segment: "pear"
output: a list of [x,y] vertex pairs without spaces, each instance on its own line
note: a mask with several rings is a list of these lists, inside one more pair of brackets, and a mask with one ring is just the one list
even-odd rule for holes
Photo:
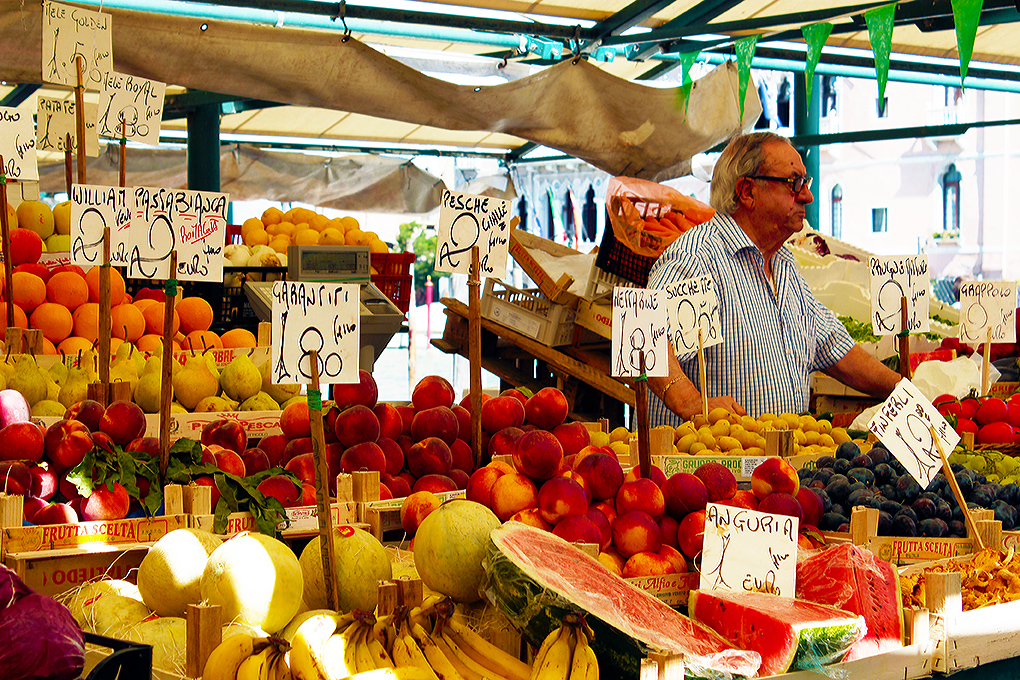
[[307,403],[307,395],[295,395],[289,399],[279,405],[281,409],[285,409],[292,404],[297,403]]
[[237,405],[237,403],[220,396],[211,396],[203,399],[194,407],[193,412],[197,413],[202,412],[219,412],[232,411]]
[[66,406],[57,401],[45,399],[38,402],[31,407],[31,417],[55,417],[62,418],[66,410]]
[[137,365],[132,356],[134,353],[134,347],[128,343],[122,343],[118,348],[117,352],[113,361],[110,366],[110,382],[121,381],[129,383],[133,392],[139,380],[139,373]]
[[154,353],[148,360],[135,388],[133,400],[145,413],[155,413],[159,412],[161,396],[162,362],[162,357]]
[[261,391],[265,393],[278,403],[282,403],[294,396],[300,393],[301,385],[297,384],[277,384],[272,382],[271,364],[269,359],[268,359],[260,365],[259,369],[262,376],[262,382]]
[[179,403],[186,409],[193,409],[206,397],[215,396],[219,390],[219,381],[209,369],[208,361],[200,354],[194,354],[188,358],[183,369],[176,372],[173,377],[174,393]]
[[63,361],[57,361],[48,370],[48,372],[54,381],[62,386],[68,372],[68,365]]
[[280,410],[280,406],[270,395],[265,392],[260,391],[255,395],[247,399],[240,404],[240,411],[255,411]]
[[49,396],[48,382],[45,373],[39,369],[34,358],[30,355],[20,355],[14,366],[14,370],[8,378],[8,388],[13,389],[21,393],[29,404],[31,406]]
[[47,393],[44,401],[47,400],[58,401],[58,397],[62,386],[56,382],[48,371],[39,371],[43,375],[46,383]]
[[83,401],[87,398],[88,390],[88,386],[90,382],[88,374],[84,366],[73,364],[68,368],[68,373],[58,394],[57,400],[66,407],[70,407],[73,404]]
[[203,355],[209,367],[211,373],[219,380],[220,375],[220,371],[217,365],[213,354],[207,351]]
[[178,401],[172,401],[170,407],[170,413],[175,414],[173,413],[178,413],[185,414],[189,411],[183,407]]
[[241,402],[255,395],[260,391],[262,384],[262,375],[247,354],[241,354],[231,361],[223,370],[220,375],[220,384],[225,395],[234,400]]

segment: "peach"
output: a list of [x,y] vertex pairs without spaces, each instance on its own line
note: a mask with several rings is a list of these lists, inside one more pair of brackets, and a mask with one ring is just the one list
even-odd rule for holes
[[311,436],[311,429],[308,403],[301,401],[292,403],[282,410],[280,417],[280,425],[282,433],[289,440]]
[[680,521],[677,533],[677,543],[684,556],[692,560],[701,552],[704,534],[706,511],[702,509],[691,512]]
[[756,496],[751,491],[738,489],[732,498],[718,502],[721,505],[757,510],[759,502]]
[[602,535],[600,529],[585,515],[570,515],[565,517],[553,526],[552,533],[571,543],[585,543],[601,545]]
[[394,498],[402,498],[408,496],[411,492],[411,488],[406,479],[383,472],[380,476],[380,481],[389,488]]
[[443,503],[437,495],[430,491],[424,490],[410,493],[401,504],[400,513],[401,526],[408,535],[414,535],[421,523],[429,514]]
[[294,474],[304,483],[306,482],[311,484],[315,484],[315,464],[312,452],[308,452],[296,456],[286,463],[284,467],[285,470]]
[[266,477],[257,487],[257,490],[265,496],[275,498],[285,507],[291,507],[297,505],[302,496],[302,490],[301,485],[297,484],[291,477],[281,474]]
[[475,468],[473,451],[470,444],[462,439],[456,438],[450,445],[452,460],[451,468],[463,471],[469,475],[473,472]]
[[[660,468],[653,465],[650,469],[649,479],[662,489],[666,479],[664,472]],[[624,482],[633,481],[641,478],[640,465],[634,465],[626,474],[624,478]]]
[[130,502],[127,490],[119,482],[114,482],[112,490],[103,485],[93,490],[91,494],[82,501],[81,510],[81,517],[83,521],[107,520],[123,519],[127,514]]
[[517,427],[508,427],[491,435],[486,449],[490,457],[508,455],[512,456],[518,439],[524,435],[524,431]]
[[247,448],[247,436],[242,425],[236,420],[222,418],[207,423],[202,430],[200,440],[203,445],[216,444],[239,454]]
[[30,467],[29,472],[32,478],[30,494],[43,500],[48,501],[56,494],[58,486],[58,476],[54,470],[37,464]]
[[78,515],[71,505],[67,503],[51,503],[37,510],[30,521],[37,525],[75,524],[79,521]]
[[439,406],[430,408],[418,410],[412,420],[410,437],[418,441],[431,437],[438,437],[450,445],[457,439],[459,428],[459,422],[456,415],[451,408],[444,406]]
[[412,493],[419,491],[429,491],[436,494],[451,492],[458,489],[456,482],[449,476],[442,474],[426,474],[417,479],[411,488]]
[[314,485],[309,483],[302,483],[301,488],[301,496],[296,505],[299,506],[313,506],[317,504],[316,489]]
[[88,428],[90,432],[94,432],[98,430],[100,421],[105,410],[105,408],[99,401],[87,399],[69,406],[65,412],[64,418],[69,419],[78,420],[84,423]]
[[269,459],[265,451],[258,448],[247,448],[241,454],[241,459],[244,465],[246,477],[270,469]]
[[525,416],[524,404],[514,397],[506,396],[499,396],[488,400],[483,404],[481,412],[481,424],[483,429],[491,433],[495,433],[507,427],[519,427],[524,424]]
[[706,488],[708,496],[708,502],[716,502],[732,498],[737,489],[737,481],[733,472],[723,464],[714,461],[703,464],[692,473],[703,482]]
[[571,422],[561,424],[552,429],[552,433],[560,442],[564,455],[572,455],[578,453],[585,447],[590,445],[590,435],[586,427],[581,422]]
[[30,495],[25,498],[23,502],[23,520],[33,523],[33,519],[36,513],[49,505],[48,501],[35,496]]
[[400,414],[396,407],[388,403],[377,403],[373,410],[380,424],[380,438],[388,438],[394,440],[403,433],[403,422]]
[[358,382],[353,383],[335,384],[331,386],[331,398],[341,410],[354,405],[362,405],[372,409],[377,405],[378,395],[378,386],[371,373],[359,368],[358,375]]
[[619,515],[624,514],[633,510],[641,510],[649,515],[657,522],[664,515],[665,507],[663,493],[655,483],[649,479],[639,478],[629,482],[625,481],[620,487],[615,499],[615,507]]
[[[313,443],[311,437],[302,437],[288,441],[284,449],[283,460],[288,461],[299,455],[313,451]],[[346,448],[346,446],[337,442],[333,442],[338,444],[342,448]]]
[[551,531],[553,526],[546,521],[542,516],[539,508],[527,508],[516,513],[511,517],[509,521],[516,521],[540,529],[547,531]]
[[341,412],[336,418],[334,425],[334,432],[339,442],[349,447],[365,442],[378,442],[381,430],[379,421],[373,410],[363,405],[354,405]]
[[817,493],[809,487],[801,486],[797,493],[796,498],[802,510],[802,525],[817,526],[824,512],[824,506],[823,502]]
[[[341,410],[334,405],[330,405],[328,408],[324,405],[323,423],[324,433],[324,437],[327,443],[337,441],[334,429],[335,421]],[[309,424],[309,437],[310,435],[310,422]]]
[[[70,501],[81,496],[76,485],[67,479],[67,471],[63,471],[59,476],[58,483],[58,493],[66,500]],[[5,476],[3,465],[4,464],[0,462],[0,480]],[[0,485],[0,490],[2,490],[2,485]]]
[[116,445],[108,434],[100,431],[94,431],[91,436],[93,443],[93,447],[108,453],[113,453]]
[[98,429],[109,436],[113,443],[118,445],[123,446],[144,433],[146,428],[146,420],[144,412],[138,405],[130,401],[123,400],[114,402],[107,406],[100,420]]
[[386,460],[386,467],[385,471],[392,475],[396,475],[403,469],[405,460],[404,452],[400,445],[392,438],[384,437],[380,437],[377,443],[379,447],[383,450]]
[[70,469],[78,465],[93,446],[90,431],[82,421],[66,418],[53,423],[48,427],[44,436],[44,450],[46,458],[58,469]]
[[511,388],[507,388],[500,392],[498,396],[512,397],[520,401],[523,406],[533,393],[527,387],[513,387]]
[[30,493],[33,481],[29,467],[22,462],[18,461],[0,461],[0,491],[12,495],[19,495],[26,496]]
[[615,498],[624,478],[624,472],[615,457],[599,452],[593,452],[576,463],[575,469],[588,483],[593,499],[602,500],[609,498]]
[[704,509],[708,501],[708,492],[702,480],[690,473],[679,472],[669,477],[662,488],[666,512],[675,519],[680,521],[690,512]]
[[[390,490],[388,486],[380,482],[379,489],[379,500],[390,500],[394,498],[392,491]],[[314,487],[313,492],[314,494]]]
[[491,508],[491,501],[492,487],[496,480],[506,474],[508,471],[497,467],[493,467],[494,463],[490,463],[488,466],[484,466],[473,472],[470,477],[466,490],[466,498]]
[[24,395],[19,391],[12,389],[4,389],[0,391],[0,428],[15,422],[24,422],[30,420],[30,406]]
[[535,483],[530,479],[522,474],[515,472],[502,475],[491,486],[491,509],[503,523],[520,510],[537,506],[537,489]]
[[370,471],[385,472],[387,465],[386,455],[382,448],[374,442],[361,442],[347,448],[340,457],[340,467],[342,472],[347,473],[366,470]]
[[622,577],[622,571],[625,561],[614,549],[608,548],[599,553],[598,559],[600,563],[617,576]]
[[452,468],[447,476],[454,481],[458,490],[466,490],[466,488],[470,478],[469,474],[463,470],[456,468]]
[[621,572],[622,578],[630,578],[670,574],[676,572],[672,561],[656,552],[638,552],[628,558]]
[[[557,438],[551,433],[541,430],[535,430],[523,434],[516,442],[512,456],[514,467],[520,472],[530,477],[541,480],[548,479],[557,474],[563,457],[563,449]],[[497,401],[498,397],[489,402]]]
[[416,413],[416,409],[413,406],[407,405],[396,406],[396,408],[401,417],[402,425],[402,435],[410,436],[410,429],[413,418]]
[[600,550],[604,550],[611,544],[612,538],[612,534],[611,523],[607,516],[598,508],[592,506],[587,509],[585,515],[600,531],[602,539],[600,542]]
[[601,511],[611,523],[617,516],[613,499],[608,499],[606,500],[597,502],[590,506]]
[[35,463],[41,460],[45,447],[44,443],[45,433],[41,426],[29,421],[8,424],[0,430],[0,460],[20,460]]
[[800,482],[797,471],[786,459],[775,457],[769,457],[754,469],[751,476],[751,489],[756,497],[760,501],[773,492],[780,492],[795,496],[799,490]]
[[146,437],[142,436],[135,439],[128,443],[123,449],[127,452],[144,453],[157,460],[160,455],[160,441],[158,437]]
[[803,520],[803,509],[795,496],[781,492],[775,492],[766,496],[759,502],[757,510],[760,512],[796,517],[799,521]]
[[561,463],[561,468],[556,476],[568,478],[573,480],[581,486],[585,493],[588,505],[592,500],[592,495],[587,480],[575,471],[569,468],[565,463]]
[[568,412],[568,403],[564,394],[558,389],[554,387],[546,387],[533,394],[525,403],[525,409],[526,421],[542,429],[551,430],[564,422]]
[[639,552],[657,552],[661,546],[658,523],[649,515],[641,510],[632,510],[625,513],[620,513],[612,523],[613,546],[625,559]]
[[600,446],[588,445],[583,448],[577,453],[565,457],[571,459],[571,467],[577,468],[584,459],[588,456],[597,453],[608,455],[618,461],[618,457],[615,451],[609,446]]
[[[239,454],[229,449],[221,448],[213,453],[214,459],[216,467],[225,472],[242,478],[246,476],[246,470],[242,459]],[[205,450],[203,452],[203,462],[207,462]]]
[[289,439],[283,434],[272,434],[263,438],[258,441],[257,447],[265,452],[269,461],[271,467],[283,466],[287,461],[284,455],[285,449]]
[[663,546],[670,546],[674,548],[678,548],[677,539],[677,531],[679,527],[679,522],[668,514],[664,514],[658,521],[660,533],[660,539]]
[[[457,404],[467,410],[470,415],[471,411],[471,393],[465,394],[461,401]],[[492,398],[490,394],[483,392],[481,395],[480,403],[484,405],[485,402]]]
[[560,476],[549,479],[542,484],[538,491],[537,502],[540,513],[544,520],[553,525],[557,524],[561,519],[569,515],[586,515],[588,507],[588,501],[583,487],[574,480],[567,477]]
[[[658,552],[658,554],[668,560],[673,566],[674,573],[684,573],[688,572],[688,565],[684,556],[677,548],[672,545],[667,544],[663,544]],[[672,540],[676,540],[675,534]]]
[[455,399],[455,393],[451,383],[441,376],[431,375],[423,378],[416,384],[412,392],[411,401],[414,408],[418,410],[440,406],[451,407]]
[[452,454],[449,447],[443,440],[436,437],[429,437],[411,446],[406,455],[406,465],[409,472],[417,478],[427,474],[447,474],[452,466]]
[[471,414],[468,409],[456,403],[451,409],[458,419],[458,438],[470,443],[471,437]]

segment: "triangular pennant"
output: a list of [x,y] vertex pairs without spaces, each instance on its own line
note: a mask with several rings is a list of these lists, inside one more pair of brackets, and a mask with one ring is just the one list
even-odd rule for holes
[[737,57],[740,119],[743,121],[745,99],[747,87],[750,80],[750,73],[751,65],[758,37],[757,35],[750,35],[736,41],[734,45]]
[[952,6],[960,61],[961,81],[961,88],[964,88],[964,81],[972,53],[983,4],[983,0],[952,0]]
[[884,93],[887,81],[890,61],[892,36],[896,3],[892,3],[866,12],[865,17],[874,59],[879,91],[879,106],[884,100]]
[[690,69],[696,59],[701,51],[686,53],[681,53],[680,58],[682,69],[682,85],[678,92],[678,96],[682,101],[678,102],[678,106],[682,104],[684,111],[684,116],[686,116],[687,106],[693,86],[693,82],[690,76]]
[[822,49],[833,28],[833,24],[828,22],[822,22],[802,27],[802,33],[805,39],[807,46],[805,71],[806,101],[810,103],[814,72],[820,59]]

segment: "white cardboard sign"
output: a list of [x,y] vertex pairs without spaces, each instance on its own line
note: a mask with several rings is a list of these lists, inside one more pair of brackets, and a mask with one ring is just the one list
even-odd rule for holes
[[1017,300],[1017,283],[1013,281],[967,281],[960,284],[960,340],[965,343],[976,344],[985,342],[988,338],[988,331],[991,330],[991,342],[1012,343],[1016,341],[1016,328],[1015,324]]
[[127,239],[129,231],[131,212],[127,204],[128,189],[119,187],[72,184],[69,215],[70,225],[70,261],[85,268],[102,263],[104,230],[110,227],[110,263],[117,266],[126,266],[128,250]]
[[42,81],[73,87],[77,85],[77,57],[82,56],[82,81],[86,89],[98,90],[104,73],[113,69],[112,40],[112,19],[110,15],[48,1],[43,3],[42,34]]
[[668,375],[668,359],[667,338],[669,329],[664,290],[643,289],[618,286],[614,288],[613,297],[611,351],[613,377],[636,377],[641,374],[640,353],[644,351],[645,375],[653,377],[663,377]]
[[869,428],[924,489],[942,468],[941,458],[929,428],[933,426],[944,452],[951,452],[960,440],[960,436],[949,424],[931,403],[908,379],[903,378],[868,424]]
[[901,332],[901,299],[907,297],[907,331],[912,333],[929,332],[929,302],[930,275],[926,255],[907,256],[873,256],[869,258],[869,267],[871,274],[871,304],[873,332],[877,335],[888,335]]
[[336,284],[316,282],[276,281],[272,290],[272,339],[271,370],[273,383],[311,384],[310,352],[314,349],[318,354],[318,373],[321,384],[357,383],[358,377],[360,346],[360,286],[356,284]]
[[492,277],[501,278],[505,276],[509,244],[509,233],[511,216],[509,201],[486,196],[458,192],[444,191],[441,204],[436,251],[435,271],[470,274],[471,250],[476,244],[479,248],[480,277]]
[[699,329],[701,330],[703,346],[707,348],[723,342],[719,302],[712,277],[703,276],[685,279],[665,286],[667,310],[670,326],[670,338],[674,352],[679,356],[699,350]]
[[158,144],[166,84],[156,81],[111,71],[104,75],[99,101],[98,134],[110,138],[123,138],[152,145]]
[[732,592],[764,592],[789,597],[795,595],[799,519],[794,517],[710,503],[706,507],[706,516],[699,588],[705,590],[720,590]]
[[38,180],[37,156],[36,149],[37,145],[33,120],[31,115],[12,107],[0,107],[0,154],[3,160],[2,170],[6,179],[19,181]]
[[[62,99],[39,97],[37,101],[38,106],[36,134],[38,150],[62,153],[66,150],[66,138],[70,135],[72,152],[78,149],[75,113],[75,103],[73,99]],[[84,106],[85,140],[85,149],[87,157],[99,157],[99,142],[96,130],[96,121],[98,113],[98,104],[85,102]]]

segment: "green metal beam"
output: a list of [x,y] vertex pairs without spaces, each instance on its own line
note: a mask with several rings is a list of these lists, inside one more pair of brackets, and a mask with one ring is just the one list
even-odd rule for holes
[[18,84],[13,87],[11,91],[0,100],[0,106],[11,107],[17,107],[40,88],[40,85],[34,84]]
[[672,4],[674,0],[636,0],[625,8],[599,23],[594,28],[600,39],[612,35],[617,35],[631,28],[639,25],[660,10]]
[[182,94],[165,96],[162,120],[174,120],[184,118],[199,108],[211,105],[216,105],[220,107],[220,112],[226,114],[243,112],[243,111],[284,106],[285,104],[263,100],[238,98],[234,96],[195,90],[190,90]]
[[877,129],[838,133],[796,135],[789,140],[794,146],[803,147],[850,143],[933,137],[946,137],[964,135],[969,129],[1020,125],[1020,118],[991,121],[983,121],[935,126],[922,126],[902,128]]

